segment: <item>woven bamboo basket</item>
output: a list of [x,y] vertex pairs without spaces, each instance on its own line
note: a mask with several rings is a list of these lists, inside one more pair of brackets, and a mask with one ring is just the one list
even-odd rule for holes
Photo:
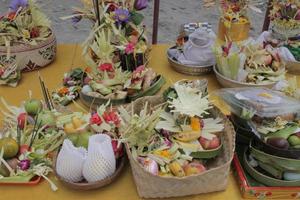
[[[178,72],[184,74],[196,76],[208,74],[212,72],[213,70],[213,66],[194,66],[184,65],[180,63],[173,58],[172,57],[169,52],[169,50],[168,49],[167,54],[168,60],[173,69]],[[170,49],[174,48],[176,47],[172,47]]]
[[216,66],[214,66],[213,70],[214,70],[216,77],[221,86],[225,87],[223,88],[228,88],[245,87],[260,87],[273,88],[273,87],[276,83],[277,82],[272,83],[262,84],[258,84],[246,83],[233,80],[224,76],[218,71]]
[[85,181],[79,182],[78,183],[70,182],[64,179],[63,177],[59,176],[57,172],[56,171],[56,160],[57,154],[56,154],[53,161],[53,170],[55,174],[55,175],[66,187],[77,190],[81,190],[83,191],[97,189],[106,186],[110,184],[117,179],[120,175],[125,165],[126,161],[126,157],[124,154],[121,158],[117,159],[117,163],[116,170],[111,176],[99,181],[89,183]]
[[[222,118],[225,125],[224,133],[221,138],[223,144],[223,148],[219,156],[209,162],[208,170],[198,175],[194,175],[181,178],[177,177],[164,177],[156,176],[148,172],[133,158],[128,146],[126,148],[127,153],[130,163],[134,180],[136,185],[139,196],[143,198],[162,198],[175,197],[207,193],[225,190],[227,186],[230,168],[230,164],[233,158],[235,146],[235,132],[231,123],[218,109],[213,109],[211,113],[215,116],[218,116]],[[135,113],[139,112],[144,106],[144,102],[149,102],[149,105],[153,107],[164,102],[163,98],[159,96],[153,96],[151,97],[146,97],[138,99],[128,106],[127,109],[132,109],[132,105]]]
[[36,45],[35,46],[27,45],[22,44],[22,45],[11,46],[10,49],[10,56],[8,60],[7,57],[7,47],[3,46],[0,46],[0,63],[5,64],[20,63],[20,69],[24,72],[26,72],[36,70],[44,67],[48,65],[53,62],[56,56],[57,47],[57,43],[56,38],[53,32],[52,32],[50,36],[45,40],[40,42]]
[[286,64],[286,66],[288,73],[299,75],[300,75],[300,62],[292,62],[288,61]]

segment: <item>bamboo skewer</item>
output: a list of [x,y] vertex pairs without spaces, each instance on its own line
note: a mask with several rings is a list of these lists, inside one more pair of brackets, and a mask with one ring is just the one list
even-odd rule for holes
[[99,1],[97,0],[93,0],[94,8],[96,17],[96,21],[98,21],[98,26],[100,26],[100,19],[101,21],[100,16],[99,5]]
[[47,108],[50,110],[54,109],[54,108],[50,95],[48,90],[45,86],[45,84],[41,77],[39,71],[38,74],[41,87],[45,102],[47,104]]

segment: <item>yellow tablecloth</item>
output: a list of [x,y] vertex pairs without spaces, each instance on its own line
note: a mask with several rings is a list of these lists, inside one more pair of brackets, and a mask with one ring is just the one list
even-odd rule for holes
[[[38,186],[6,186],[0,185],[0,199],[7,200],[64,200],[73,200],[78,199],[82,200],[99,199],[103,200],[118,199],[131,200],[140,199],[137,194],[136,189],[130,169],[129,164],[128,164],[117,181],[106,187],[101,189],[90,191],[77,191],[66,188],[52,176],[49,177],[54,181],[58,187],[58,191],[54,192],[51,190],[49,185],[44,179]],[[84,62],[81,55],[81,49],[79,45],[58,45],[57,60],[52,65],[40,70],[40,72],[44,79],[50,91],[54,89],[61,84],[64,73],[74,67],[84,67]],[[150,66],[157,72],[164,75],[168,83],[165,87],[171,83],[181,79],[198,79],[205,78],[209,80],[209,91],[212,91],[221,87],[219,86],[213,74],[199,77],[187,76],[183,75],[172,70],[171,67],[168,63],[166,56],[167,45],[156,45],[152,48]],[[3,87],[0,88],[0,96],[3,96],[11,105],[20,105],[20,101],[27,99],[29,95],[29,90],[31,90],[34,98],[42,98],[37,72],[24,73],[21,82],[17,88]],[[194,200],[198,199],[205,200],[232,200],[241,199],[241,195],[239,191],[237,183],[231,173],[229,177],[229,183],[226,191],[181,198],[173,198],[175,199]]]

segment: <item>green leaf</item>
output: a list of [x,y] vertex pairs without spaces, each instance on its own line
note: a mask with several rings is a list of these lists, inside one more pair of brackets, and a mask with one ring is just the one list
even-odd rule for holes
[[131,12],[131,15],[130,20],[136,25],[140,25],[142,22],[144,18],[145,17],[141,14],[136,12]]

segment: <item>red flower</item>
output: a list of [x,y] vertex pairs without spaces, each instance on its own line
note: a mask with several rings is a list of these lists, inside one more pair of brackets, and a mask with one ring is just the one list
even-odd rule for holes
[[35,38],[39,37],[40,33],[39,29],[37,27],[33,27],[35,28],[32,28],[30,32],[30,36],[31,38]]
[[98,114],[99,113],[96,113],[92,114],[92,115],[90,119],[90,124],[102,125],[100,124],[102,124],[102,120]]
[[119,117],[116,112],[112,111],[106,111],[103,115],[103,117],[106,123],[112,123],[116,126],[118,126],[120,124],[120,120]]
[[98,68],[100,71],[104,71],[113,72],[114,70],[113,65],[110,63],[105,63],[101,64]]

